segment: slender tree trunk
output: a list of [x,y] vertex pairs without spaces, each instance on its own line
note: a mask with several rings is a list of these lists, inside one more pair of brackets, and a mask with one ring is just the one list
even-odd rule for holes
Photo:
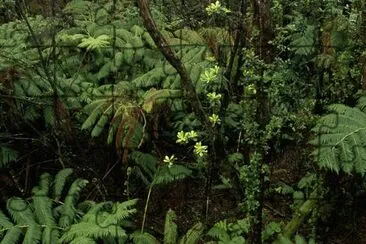
[[[253,11],[253,23],[259,30],[259,35],[258,37],[256,51],[260,59],[264,61],[267,64],[272,63],[274,55],[273,51],[273,47],[269,42],[273,39],[274,35],[270,9],[270,0],[251,0]],[[259,147],[259,151],[262,152],[263,157],[258,165],[257,170],[260,176],[260,190],[257,196],[259,204],[256,213],[256,222],[253,231],[253,243],[262,243],[262,239],[261,235],[263,227],[263,222],[262,215],[264,196],[264,174],[262,173],[263,163],[267,161],[268,156]],[[262,130],[265,130],[265,127],[269,120],[270,112],[269,102],[268,99],[263,82],[261,80],[257,85],[257,99],[258,103],[257,114],[257,120]]]

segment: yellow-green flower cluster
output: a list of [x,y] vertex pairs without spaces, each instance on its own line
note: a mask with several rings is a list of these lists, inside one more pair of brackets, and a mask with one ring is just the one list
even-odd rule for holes
[[198,157],[202,157],[207,154],[208,151],[207,150],[208,147],[204,145],[203,146],[201,142],[197,142],[194,147],[194,152]]
[[202,81],[207,83],[207,84],[215,80],[216,79],[218,74],[219,74],[220,68],[216,65],[212,68],[208,69],[202,74],[200,78],[201,78]]
[[230,10],[224,7],[222,7],[221,3],[218,1],[214,2],[216,3],[212,3],[208,5],[205,9],[208,15],[210,16],[214,14],[215,14],[226,13],[224,14],[231,12]]
[[178,132],[177,137],[177,138],[176,142],[180,144],[187,144],[189,141],[190,140],[196,141],[198,136],[197,132],[196,132],[192,130],[190,132],[186,132],[182,131]]
[[209,116],[209,119],[210,121],[213,125],[214,126],[221,123],[221,121],[218,115],[216,114],[211,114],[213,115]]

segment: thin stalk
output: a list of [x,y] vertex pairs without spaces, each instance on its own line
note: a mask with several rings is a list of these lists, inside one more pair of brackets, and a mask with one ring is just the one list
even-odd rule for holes
[[152,183],[154,182],[152,182],[149,188],[149,189],[145,205],[143,219],[141,229],[141,233],[145,232],[144,231],[144,229],[146,218],[147,212],[149,203],[152,190],[154,184]]

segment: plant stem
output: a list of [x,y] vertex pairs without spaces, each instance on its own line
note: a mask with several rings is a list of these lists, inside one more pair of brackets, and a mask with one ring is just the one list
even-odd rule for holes
[[141,233],[145,232],[144,231],[144,228],[146,219],[147,211],[150,198],[153,186],[154,185],[153,182],[152,182],[149,188],[149,189],[145,205],[143,219],[141,229]]

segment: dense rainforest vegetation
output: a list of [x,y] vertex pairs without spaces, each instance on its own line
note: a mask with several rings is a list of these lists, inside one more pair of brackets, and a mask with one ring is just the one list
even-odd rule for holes
[[266,243],[366,243],[366,25],[366,2],[362,0],[141,0],[0,0],[0,243],[157,243],[172,244],[219,243],[223,244]]

